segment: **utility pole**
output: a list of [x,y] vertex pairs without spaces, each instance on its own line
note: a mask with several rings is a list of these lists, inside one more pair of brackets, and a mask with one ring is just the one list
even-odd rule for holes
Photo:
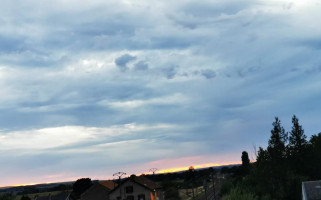
[[124,174],[125,175],[127,174],[124,172],[118,172],[114,174],[113,175],[113,176],[117,176],[119,179],[119,187],[120,195],[120,199],[122,199],[121,188],[121,178]]
[[156,168],[151,168],[149,171],[153,173],[154,176],[155,174],[155,172],[159,170]]

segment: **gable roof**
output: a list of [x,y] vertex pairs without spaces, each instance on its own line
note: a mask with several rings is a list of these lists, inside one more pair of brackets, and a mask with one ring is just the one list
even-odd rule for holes
[[106,187],[111,190],[115,188],[117,185],[115,182],[108,180],[104,181],[99,181],[98,183]]
[[109,199],[109,197],[108,195],[110,191],[111,190],[99,183],[96,183],[93,185],[81,195],[80,200],[105,200]]
[[151,191],[153,191],[157,189],[161,189],[162,187],[156,183],[150,180],[143,176],[132,176],[128,178],[127,178],[119,185],[113,189],[110,193],[114,192],[116,190],[122,185],[128,181],[132,181],[145,188]]
[[161,186],[147,178],[143,176],[133,176],[135,177],[131,177],[130,179],[139,184],[151,190],[163,188]]

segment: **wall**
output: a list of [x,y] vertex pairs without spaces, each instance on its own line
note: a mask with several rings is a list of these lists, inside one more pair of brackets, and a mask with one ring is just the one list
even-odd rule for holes
[[[128,195],[132,195],[134,196],[134,200],[138,200],[138,195],[143,194],[145,194],[145,200],[156,200],[156,198],[151,199],[151,191],[148,189],[136,183],[131,180],[127,180],[124,184],[121,185],[122,199],[122,200],[126,200]],[[120,192],[119,189],[121,188],[118,188],[109,195],[110,199],[111,200],[117,200],[117,196],[118,198],[120,196]],[[133,193],[126,194],[126,187],[129,186],[133,186]],[[159,200],[162,200],[160,197]]]

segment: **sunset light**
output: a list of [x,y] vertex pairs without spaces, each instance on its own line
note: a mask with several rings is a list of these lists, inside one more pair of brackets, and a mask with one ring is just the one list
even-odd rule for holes
[[[221,164],[211,163],[207,163],[205,164],[193,165],[194,169],[198,169],[214,167],[224,166],[233,165],[238,165],[242,163],[231,163]],[[160,174],[165,173],[170,173],[184,171],[188,170],[190,166],[186,167],[181,167],[169,169],[162,169],[157,172],[158,173]]]
[[[133,200],[197,200],[238,199],[257,200],[300,200],[303,195],[300,189],[308,191],[321,181],[321,24],[321,0],[117,0],[2,0],[0,9],[0,200],[33,200],[37,199],[102,200],[128,199]],[[221,177],[227,177],[229,188],[221,193],[223,181]]]

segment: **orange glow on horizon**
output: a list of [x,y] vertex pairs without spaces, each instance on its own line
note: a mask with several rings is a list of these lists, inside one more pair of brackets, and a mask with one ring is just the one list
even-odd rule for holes
[[49,183],[25,183],[27,184],[22,184],[12,185],[8,186],[10,185],[4,186],[0,186],[0,188],[15,187],[27,186],[31,186],[39,184],[51,184]]
[[[216,167],[223,166],[234,165],[243,164],[240,162],[238,163],[226,163],[224,164],[210,163],[201,164],[197,165],[193,165],[194,169],[199,169],[203,168]],[[181,167],[168,169],[164,169],[157,172],[156,173],[156,174],[171,173],[183,171],[189,170],[190,165],[186,167]],[[146,174],[151,174],[151,172],[147,172],[149,173],[143,173]]]
[[[241,162],[233,162],[229,163],[224,163],[220,164],[216,163],[208,163],[193,165],[186,165],[187,163],[186,164],[185,162],[185,167],[179,167],[172,168],[162,169],[156,172],[155,173],[155,174],[159,174],[170,173],[179,172],[188,170],[190,166],[193,166],[195,170],[196,169],[204,168],[215,167],[231,165],[241,164]],[[75,181],[82,177],[74,176],[76,177],[71,177],[48,181],[40,182],[33,182],[29,183],[26,181],[25,183],[9,185],[1,185],[0,188],[16,187],[25,186],[29,186],[41,184],[45,184],[69,182]],[[100,175],[96,176],[91,178],[95,178],[92,180],[106,180],[98,178],[103,176]],[[152,172],[146,172],[139,174],[152,174]],[[114,178],[112,177],[104,177],[111,180]],[[85,176],[88,177],[90,176]]]

